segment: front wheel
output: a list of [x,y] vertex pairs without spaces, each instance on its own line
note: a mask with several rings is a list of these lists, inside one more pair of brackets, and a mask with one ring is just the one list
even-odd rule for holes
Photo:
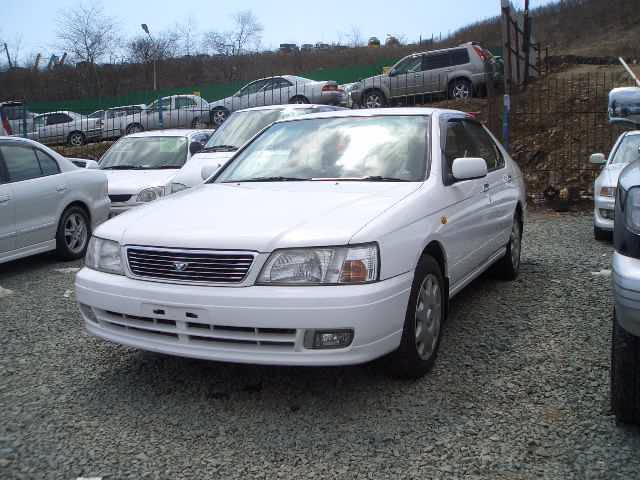
[[86,140],[85,136],[82,132],[78,131],[75,131],[70,133],[68,137],[67,142],[69,146],[81,146],[85,144]]
[[640,339],[623,329],[618,322],[614,311],[613,322],[611,357],[610,382],[611,408],[614,415],[622,423],[640,424]]
[[141,124],[136,123],[129,125],[126,129],[126,133],[127,135],[137,133],[144,131],[144,127]]
[[383,92],[379,90],[371,90],[364,93],[362,99],[362,107],[367,109],[374,108],[380,108],[386,106],[387,102],[386,98]]
[[440,342],[442,328],[445,318],[447,295],[443,274],[439,264],[431,255],[423,255],[416,269],[408,304],[400,347],[390,355],[390,368],[393,375],[401,378],[416,379],[428,373],[432,368],[435,362]]
[[223,108],[217,108],[212,110],[210,115],[211,119],[211,123],[216,127],[218,127],[222,125],[230,115],[229,111]]
[[295,96],[288,102],[291,104],[308,104],[310,103],[308,99],[306,97],[302,96]]
[[506,280],[513,280],[517,278],[519,270],[521,255],[522,231],[522,224],[520,216],[517,212],[514,216],[511,232],[506,248],[506,252],[503,258],[498,261],[495,265],[495,272],[501,277]]
[[56,236],[56,252],[59,257],[64,260],[75,260],[81,258],[85,255],[91,233],[88,217],[85,211],[81,208],[77,206],[73,206],[64,211],[59,223]]

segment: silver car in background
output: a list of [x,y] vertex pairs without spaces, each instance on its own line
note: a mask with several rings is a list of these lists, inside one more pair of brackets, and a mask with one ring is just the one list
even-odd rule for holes
[[366,78],[350,91],[353,102],[365,108],[379,108],[410,96],[446,93],[451,99],[466,99],[483,92],[486,88],[488,82],[493,81],[494,58],[491,52],[472,42],[452,48],[411,54],[397,62],[388,73]]
[[230,114],[237,110],[255,107],[284,104],[312,104],[333,105],[337,106],[346,105],[347,101],[345,91],[339,89],[336,81],[317,81],[297,76],[283,75],[283,76],[263,78],[247,84],[232,96],[210,103],[211,117],[211,123],[215,126],[219,126],[228,118]]
[[125,135],[150,130],[177,128],[187,128],[198,129],[207,128],[209,120],[209,102],[196,95],[174,95],[164,97],[149,104],[146,109],[125,116],[121,122],[121,134]]
[[27,138],[49,145],[58,144],[67,144],[71,146],[79,146],[92,141],[99,141],[102,137],[102,120],[93,118],[69,111],[55,111],[34,116],[32,131],[27,133]]
[[605,165],[594,183],[594,237],[598,240],[610,239],[614,226],[614,220],[616,189],[621,171],[630,163],[640,159],[640,130],[623,132],[614,145],[608,160],[603,153],[594,153],[590,158],[591,164]]
[[139,104],[135,105],[132,105],[113,107],[103,110],[99,110],[89,115],[89,118],[94,118],[102,121],[102,138],[105,139],[117,138],[121,136],[124,128],[126,128],[126,117],[130,115],[140,115],[144,109],[146,111],[147,106],[143,104]]

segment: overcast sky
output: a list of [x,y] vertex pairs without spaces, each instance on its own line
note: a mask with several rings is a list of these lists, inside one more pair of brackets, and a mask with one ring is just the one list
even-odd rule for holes
[[[153,32],[167,29],[191,16],[195,19],[198,32],[229,29],[231,23],[230,15],[246,8],[252,10],[264,26],[263,47],[276,48],[281,43],[309,43],[338,41],[356,25],[365,40],[374,35],[383,41],[387,34],[400,34],[410,41],[417,41],[421,34],[424,38],[441,33],[445,34],[469,23],[499,14],[500,0],[395,0],[313,0],[290,2],[272,2],[253,0],[182,0],[177,2],[168,0],[109,0],[102,2],[105,12],[119,20],[122,37],[128,37],[141,33],[140,24],[147,23]],[[21,36],[21,57],[40,51],[45,57],[55,52],[55,20],[62,9],[73,9],[79,0],[0,0],[0,38],[14,45]],[[531,0],[531,7],[551,3],[551,0]],[[513,0],[514,5],[524,4],[524,0]]]

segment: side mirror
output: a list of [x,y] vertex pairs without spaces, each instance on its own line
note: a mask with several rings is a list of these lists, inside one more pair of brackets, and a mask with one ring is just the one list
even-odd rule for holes
[[204,147],[201,142],[193,141],[195,142],[191,142],[189,146],[189,150],[191,155],[195,155],[196,154],[204,149]]
[[87,160],[85,166],[86,169],[99,169],[99,163],[94,160]]
[[595,153],[590,156],[590,163],[596,165],[601,165],[605,164],[607,160],[606,159],[605,155],[601,153]]
[[204,165],[201,170],[201,176],[202,180],[206,180],[216,173],[217,171],[221,166],[220,164],[213,164],[209,165]]
[[482,178],[487,175],[487,166],[486,162],[483,158],[475,157],[467,157],[454,159],[452,166],[452,173],[455,180],[458,181]]

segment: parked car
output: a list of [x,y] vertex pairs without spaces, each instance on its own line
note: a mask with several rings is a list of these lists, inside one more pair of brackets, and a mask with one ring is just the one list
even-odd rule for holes
[[4,102],[0,102],[0,115],[6,119],[5,126],[5,130],[8,135],[15,135],[22,136],[27,132],[31,131],[33,126],[33,118],[37,115],[29,111],[24,103],[20,101],[6,101]]
[[343,91],[339,90],[336,81],[316,81],[301,77],[288,75],[277,77],[270,77],[257,80],[247,84],[232,96],[209,104],[211,112],[211,123],[216,126],[221,125],[234,111],[253,107],[283,104],[307,104],[342,105],[346,104],[346,96]]
[[83,258],[92,231],[107,218],[110,203],[107,194],[107,180],[105,175],[97,170],[78,168],[69,160],[43,145],[27,139],[6,136],[0,138],[0,263],[48,251],[55,250],[59,257],[66,260]]
[[206,144],[203,150],[186,163],[172,179],[168,187],[169,192],[173,193],[199,185],[227,162],[235,153],[242,146],[265,127],[278,120],[300,116],[307,114],[336,110],[343,108],[320,105],[309,105],[294,104],[290,105],[277,105],[265,107],[255,107],[234,112],[226,122],[217,129]]
[[84,268],[76,275],[75,292],[88,333],[113,342],[172,355],[244,363],[300,365],[338,365],[363,363],[390,353],[387,364],[398,376],[419,377],[433,367],[450,299],[493,264],[504,278],[513,279],[518,274],[526,195],[520,170],[491,134],[470,116],[460,112],[420,108],[412,109],[348,110],[315,114],[275,122],[246,144],[224,168],[201,187],[182,192],[106,222],[93,236]]
[[100,140],[102,136],[102,125],[101,120],[87,117],[71,111],[58,111],[41,114],[34,117],[32,131],[27,133],[27,138],[32,139],[45,144],[67,144],[71,146],[80,146],[90,142]]
[[102,124],[102,138],[105,139],[119,138],[126,129],[127,125],[127,116],[130,123],[132,117],[141,116],[143,111],[147,108],[145,104],[132,105],[116,107],[112,107],[105,110],[99,110],[89,115],[89,118],[95,118],[101,120]]
[[375,108],[382,107],[409,96],[431,94],[448,94],[448,98],[465,99],[484,91],[488,82],[492,81],[493,57],[489,51],[474,43],[468,43],[452,48],[411,54],[397,62],[388,73],[370,77],[360,81],[358,86],[351,93],[353,101],[365,108]]
[[209,105],[207,101],[196,95],[174,95],[172,96],[164,97],[149,104],[146,109],[127,115],[122,122],[122,135],[141,132],[147,130],[175,128],[183,128],[198,129],[207,128],[209,119]]
[[120,139],[111,146],[100,159],[99,167],[107,174],[111,204],[110,216],[114,216],[136,206],[158,199],[167,193],[165,187],[179,170],[195,153],[203,148],[212,134],[212,130],[183,130],[171,129],[169,130],[143,132],[129,135]]
[[640,159],[640,130],[623,132],[614,145],[608,159],[601,153],[592,154],[590,159],[591,163],[605,166],[594,182],[594,237],[598,240],[609,239],[613,231],[615,208],[616,189],[620,172],[630,163]]

